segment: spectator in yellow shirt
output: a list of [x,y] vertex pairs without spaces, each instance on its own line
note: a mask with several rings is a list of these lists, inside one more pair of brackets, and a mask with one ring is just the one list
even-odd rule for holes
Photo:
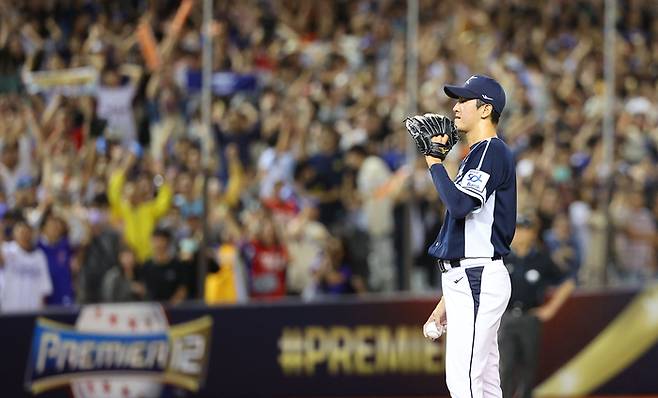
[[[110,178],[108,189],[108,197],[113,214],[120,219],[125,242],[134,250],[139,261],[142,262],[151,257],[152,253],[151,236],[159,219],[165,215],[171,206],[172,198],[172,189],[169,183],[163,177],[161,172],[162,166],[156,165],[156,174],[152,181],[149,173],[141,173],[132,185],[132,189],[124,191],[127,171],[131,168],[137,158],[136,153],[131,153],[119,168],[113,172]],[[152,185],[160,186],[157,195],[153,198]]]

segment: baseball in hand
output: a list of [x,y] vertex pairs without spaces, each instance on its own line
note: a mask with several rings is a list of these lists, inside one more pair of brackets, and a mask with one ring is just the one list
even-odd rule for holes
[[436,340],[443,334],[444,330],[444,326],[437,326],[436,322],[432,321],[424,324],[423,329],[423,333],[425,337],[430,339],[432,340]]

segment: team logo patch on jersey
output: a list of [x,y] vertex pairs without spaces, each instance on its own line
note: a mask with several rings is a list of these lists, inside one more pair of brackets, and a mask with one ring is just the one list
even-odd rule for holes
[[26,389],[34,394],[70,384],[74,398],[146,397],[151,398],[160,397],[163,383],[172,385],[196,392],[203,383],[208,361],[212,319],[204,317],[180,325],[170,326],[160,304],[115,304],[93,305],[83,307],[74,326],[60,323],[44,318],[38,318],[35,327],[26,375]]
[[461,180],[460,185],[464,188],[474,191],[478,193],[482,193],[485,191],[486,185],[491,175],[483,171],[475,169],[472,169],[467,171],[463,178]]

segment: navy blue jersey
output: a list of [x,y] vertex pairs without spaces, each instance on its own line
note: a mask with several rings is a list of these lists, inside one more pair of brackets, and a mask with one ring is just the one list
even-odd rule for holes
[[[515,164],[511,151],[503,141],[497,138],[491,138],[474,144],[469,153],[461,163],[458,174],[452,183],[460,193],[458,199],[470,199],[471,208],[464,216],[452,214],[449,205],[443,225],[437,238],[427,251],[430,255],[442,259],[450,259],[501,257],[510,253],[510,245],[514,235],[516,224],[516,187]],[[447,190],[458,192],[452,187],[441,187],[440,184],[451,184],[450,180],[446,178],[437,184],[439,171],[445,173],[441,165],[433,165],[431,172],[440,194]]]

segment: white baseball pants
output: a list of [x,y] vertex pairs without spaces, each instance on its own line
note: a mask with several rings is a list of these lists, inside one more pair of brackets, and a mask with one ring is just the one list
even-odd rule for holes
[[446,382],[452,398],[502,398],[502,391],[500,385],[498,341],[497,336],[501,318],[507,306],[511,293],[511,285],[508,272],[502,260],[480,259],[463,259],[460,267],[453,268],[442,274],[442,290],[446,307],[447,323],[446,348]]

